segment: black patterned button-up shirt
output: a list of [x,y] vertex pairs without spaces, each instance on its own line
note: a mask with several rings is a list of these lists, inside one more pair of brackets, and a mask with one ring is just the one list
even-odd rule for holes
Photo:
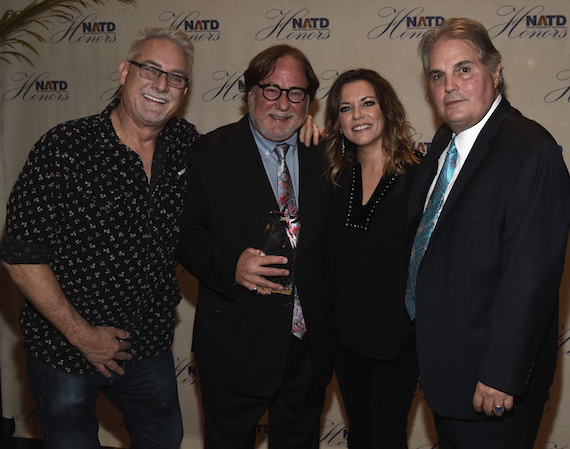
[[[186,153],[198,135],[194,126],[182,119],[171,119],[158,138],[153,159],[151,178],[149,183],[139,156],[120,142],[111,123],[111,113],[120,100],[115,100],[101,114],[64,123],[47,132],[34,146],[10,196],[5,234],[0,249],[0,257],[10,264],[49,264],[68,299],[84,318],[93,325],[122,328],[130,332],[132,362],[162,353],[172,344],[175,309],[181,297],[174,271],[173,260],[178,231],[177,221],[183,207],[183,199],[187,184]],[[54,367],[77,373],[94,373],[95,369],[28,301],[22,310],[21,319],[25,345],[36,357]]]

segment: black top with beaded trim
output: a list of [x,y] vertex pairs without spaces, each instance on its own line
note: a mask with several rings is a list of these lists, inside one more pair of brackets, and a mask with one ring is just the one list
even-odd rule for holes
[[336,326],[341,342],[356,352],[368,357],[379,359],[390,359],[398,356],[401,339],[413,334],[413,325],[410,321],[404,306],[404,298],[407,263],[402,253],[408,206],[409,188],[416,166],[407,167],[406,174],[389,174],[381,179],[367,204],[362,205],[362,190],[361,167],[357,163],[353,168],[345,171],[339,178],[340,187],[335,188],[331,227],[331,240],[332,266],[335,291]]

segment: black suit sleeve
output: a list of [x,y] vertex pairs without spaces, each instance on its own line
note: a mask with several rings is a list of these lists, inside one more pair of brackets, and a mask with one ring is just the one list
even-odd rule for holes
[[[210,228],[210,220],[212,213],[212,203],[209,196],[213,189],[209,185],[213,180],[212,174],[216,167],[209,152],[206,141],[202,139],[193,149],[189,158],[189,188],[185,201],[184,212],[180,222],[180,236],[177,251],[177,259],[190,273],[199,279],[201,283],[227,299],[234,299],[238,293],[235,282],[235,270],[239,257],[243,250],[229,243],[225,244],[213,237]],[[227,226],[232,226],[231,217],[227,216]],[[219,208],[215,214],[223,214],[223,208]],[[232,196],[228,192],[228,200]]]
[[561,148],[551,141],[545,140],[536,144],[519,163],[517,174],[511,186],[504,216],[501,255],[501,276],[490,315],[487,344],[478,379],[485,384],[509,394],[516,395],[523,393],[549,327],[555,326],[558,290],[564,264],[570,209],[570,180],[562,156]]

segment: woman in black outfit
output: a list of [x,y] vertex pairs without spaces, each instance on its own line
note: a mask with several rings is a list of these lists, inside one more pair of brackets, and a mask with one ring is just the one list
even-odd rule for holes
[[389,82],[371,69],[349,70],[339,76],[333,85],[327,98],[324,143],[329,163],[328,175],[335,186],[333,217],[331,231],[337,324],[339,342],[335,369],[349,420],[349,449],[394,449],[407,448],[407,419],[417,380],[417,369],[414,328],[404,307],[406,267],[401,258],[410,178],[418,161],[411,138],[411,127],[407,120],[405,110]]

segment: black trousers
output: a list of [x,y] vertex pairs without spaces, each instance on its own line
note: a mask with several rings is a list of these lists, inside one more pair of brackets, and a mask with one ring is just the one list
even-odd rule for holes
[[310,335],[306,334],[302,341],[291,335],[291,342],[287,363],[280,388],[274,395],[267,397],[250,396],[212,383],[206,378],[200,379],[205,426],[205,449],[254,449],[257,423],[265,412],[269,411],[268,433],[269,437],[269,449],[317,449],[319,445],[320,431],[320,419],[325,397],[325,389],[317,383],[307,342]]
[[335,371],[349,421],[348,448],[353,449],[407,449],[407,420],[418,377],[418,369],[416,353],[415,334],[402,340],[399,357],[392,360],[379,360],[365,357],[342,345],[338,349],[335,364]]
[[502,418],[491,417],[485,420],[477,421],[471,421],[452,419],[434,415],[438,440],[438,448],[444,449],[532,449],[537,435],[545,404],[542,404],[530,413],[510,415],[506,413]]

